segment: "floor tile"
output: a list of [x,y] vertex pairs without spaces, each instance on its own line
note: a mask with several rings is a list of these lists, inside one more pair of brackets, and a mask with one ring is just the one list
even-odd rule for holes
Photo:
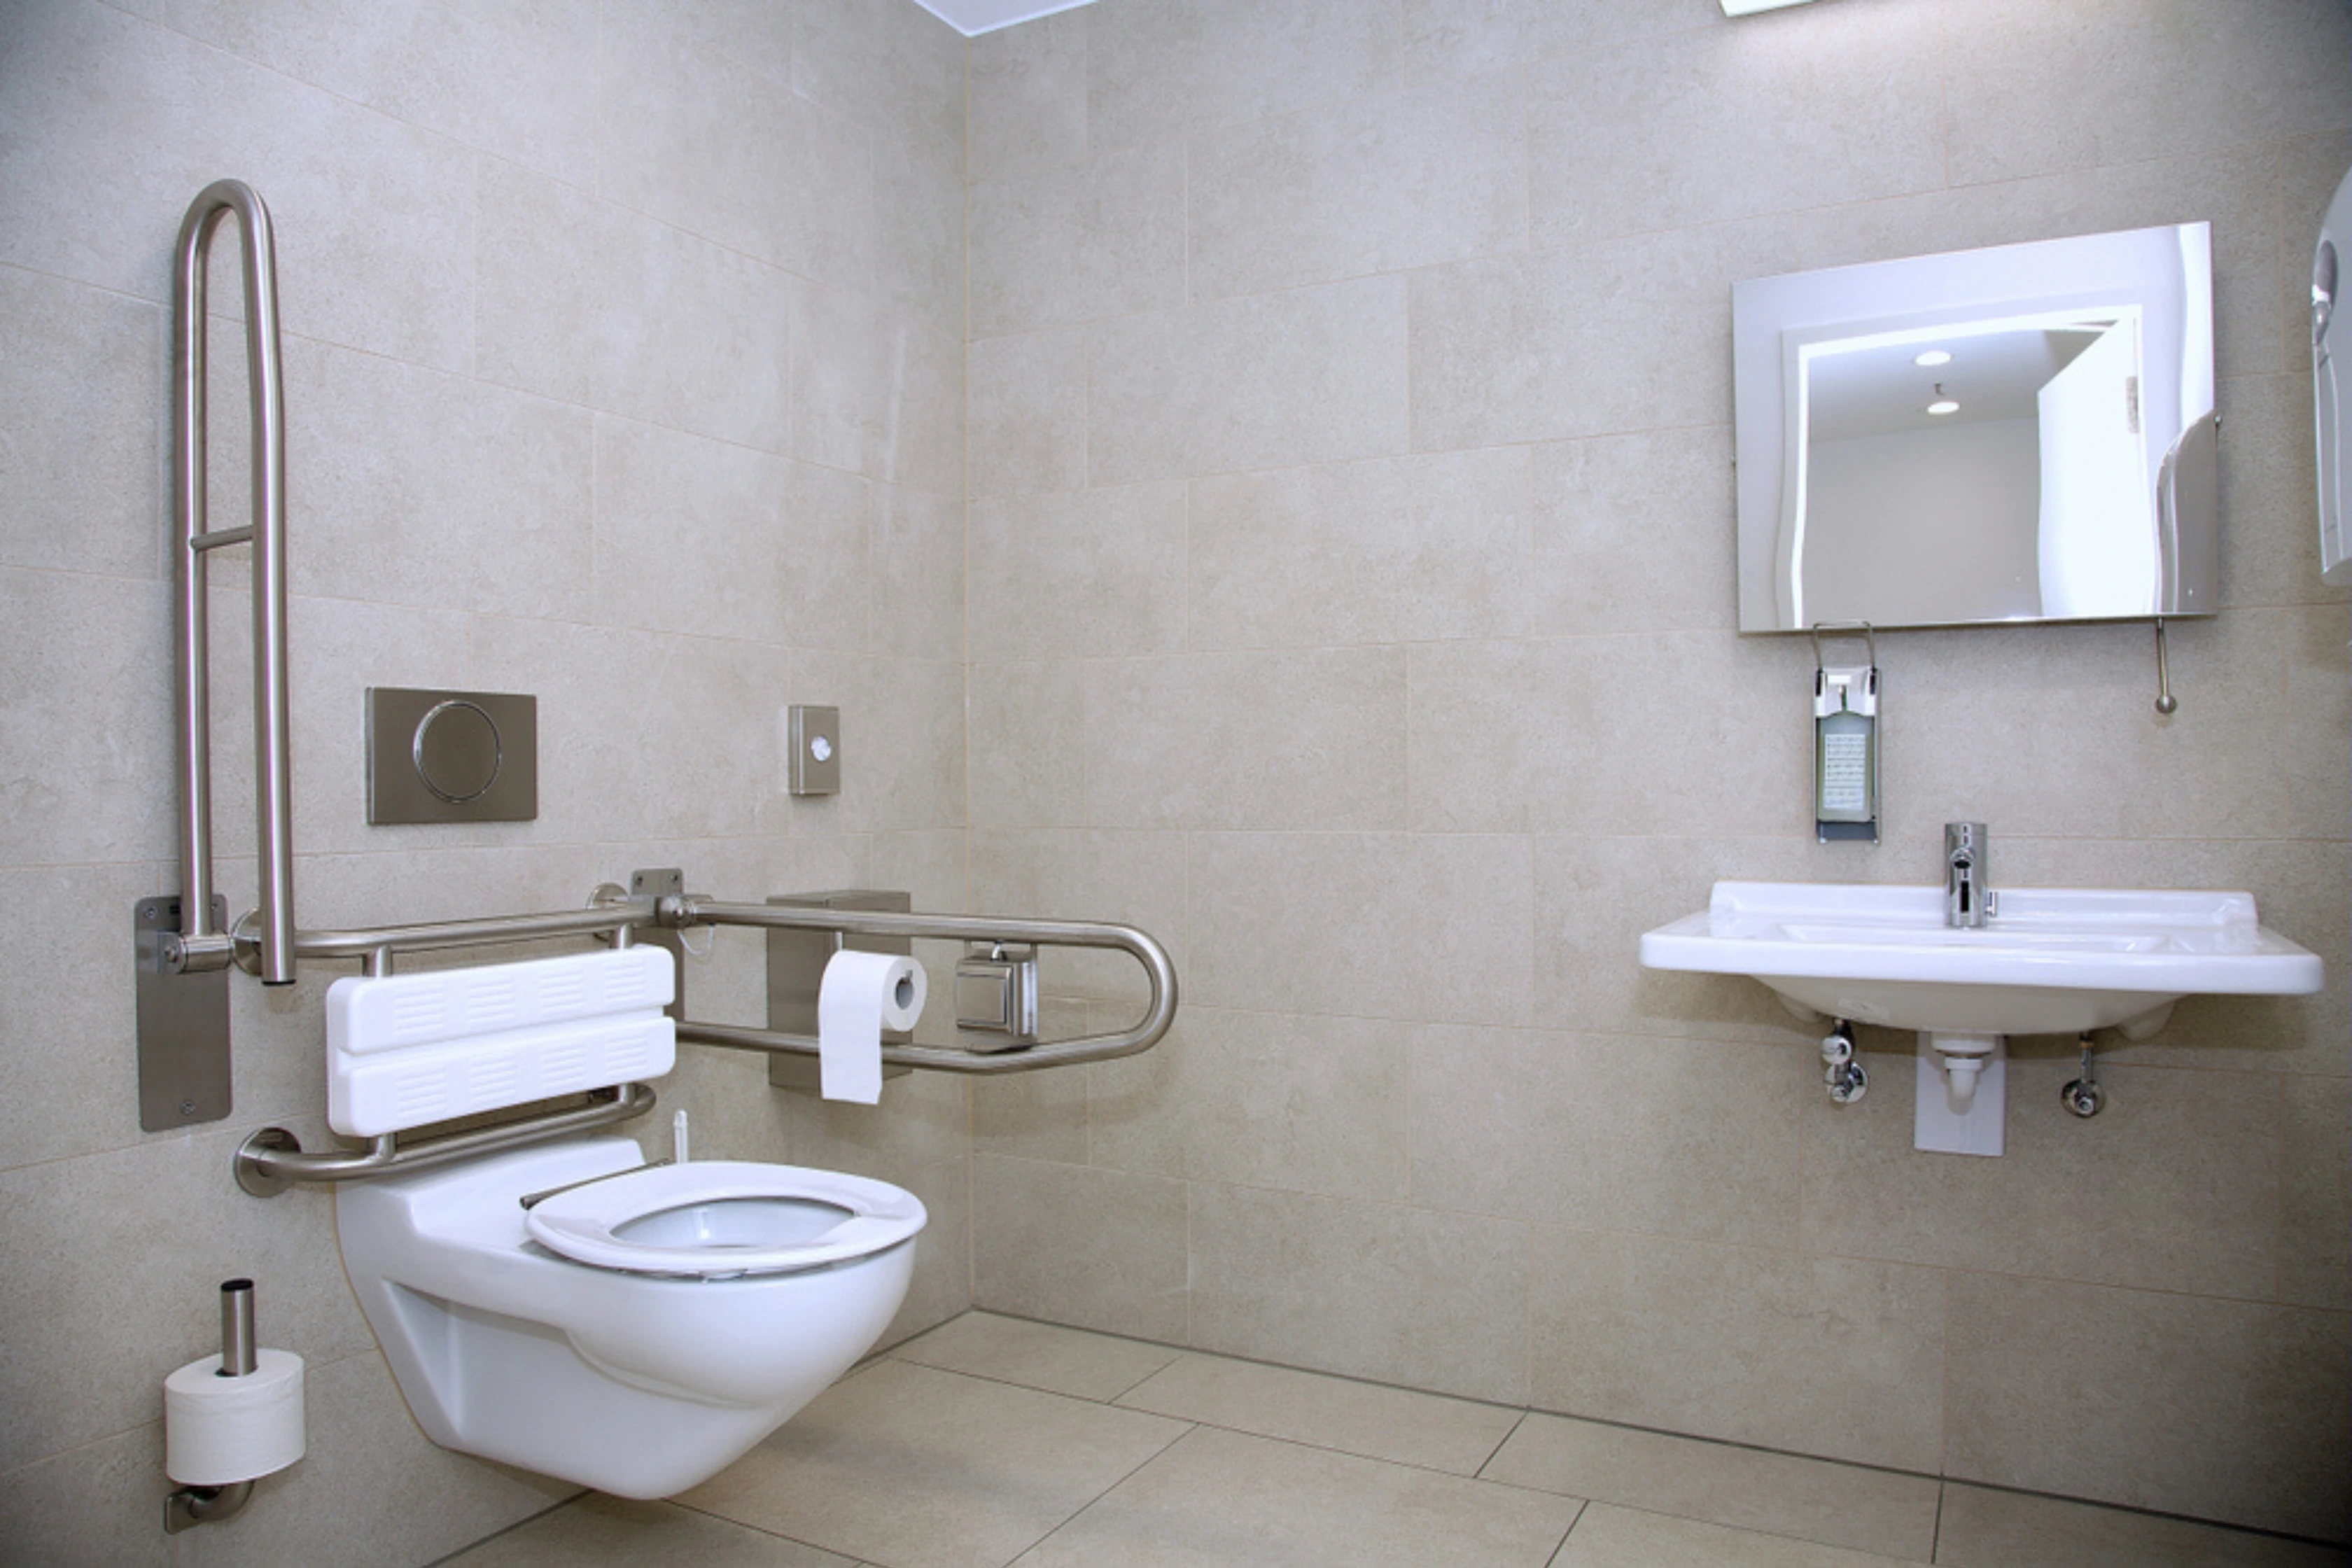
[[1946,1487],[1936,1562],[1958,1568],[2339,1568],[2352,1562],[2352,1552],[2116,1509],[1954,1483]]
[[1168,1346],[971,1310],[894,1350],[898,1359],[1062,1394],[1099,1401],[1114,1400],[1175,1360],[1181,1352]]
[[1347,1564],[1350,1568],[1509,1565],[1542,1568],[1580,1507],[1570,1500],[1207,1427],[1197,1428],[1017,1561],[1015,1568],[1287,1568],[1311,1564]]
[[1594,1502],[1588,1504],[1549,1568],[1880,1568],[1904,1560]]
[[1479,1474],[1486,1479],[1541,1489],[1647,1510],[1924,1562],[1935,1543],[1938,1485],[1935,1479],[1547,1415],[1531,1413]]
[[1188,1352],[1117,1400],[1122,1405],[1192,1421],[1466,1476],[1475,1476],[1522,1416],[1518,1410],[1216,1356]]
[[883,1360],[834,1386],[735,1466],[678,1500],[690,1507],[894,1568],[1000,1568],[1185,1432],[1182,1423],[893,1360]]
[[692,1563],[698,1568],[856,1568],[850,1559],[667,1502],[636,1502],[592,1492],[444,1561],[439,1568],[567,1568],[585,1564],[602,1568],[666,1568],[672,1563]]

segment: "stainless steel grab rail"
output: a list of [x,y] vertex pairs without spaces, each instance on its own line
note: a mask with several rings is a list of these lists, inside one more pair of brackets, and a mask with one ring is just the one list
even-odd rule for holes
[[[266,984],[286,984],[295,978],[286,613],[284,424],[274,233],[265,204],[245,182],[223,179],[201,191],[184,218],[175,247],[173,368],[176,646],[178,658],[181,897],[180,966],[196,973],[224,968],[232,957],[232,940],[214,928],[211,844],[206,552],[227,545],[252,542],[259,877],[258,973]],[[251,405],[253,522],[247,527],[208,532],[206,526],[206,254],[214,230],[232,213],[239,222]]]
[[[1173,963],[1160,942],[1138,928],[1111,923],[733,903],[694,896],[630,896],[614,889],[585,909],[384,927],[292,932],[291,948],[303,957],[359,959],[369,973],[384,973],[395,953],[600,934],[625,946],[639,927],[730,926],[835,931],[877,936],[1094,947],[1127,951],[1144,966],[1150,992],[1144,1018],[1129,1030],[987,1055],[936,1047],[888,1046],[882,1049],[886,1064],[970,1074],[1000,1074],[1121,1058],[1148,1049],[1166,1035],[1176,1011],[1178,986]],[[532,1144],[627,1120],[653,1108],[655,1091],[644,1083],[628,1083],[609,1091],[611,1099],[400,1147],[394,1133],[377,1136],[366,1149],[310,1152],[285,1128],[268,1127],[245,1140],[233,1159],[239,1187],[257,1196],[271,1196],[296,1182],[332,1183],[413,1170]],[[679,1019],[676,1037],[683,1042],[781,1054],[816,1055],[820,1046],[814,1037]],[[241,959],[258,945],[256,921],[248,916],[233,937]]]
[[303,1152],[292,1132],[273,1126],[256,1133],[240,1145],[233,1162],[237,1185],[253,1196],[272,1197],[293,1183],[331,1183],[428,1168],[477,1155],[501,1152],[606,1126],[641,1115],[652,1109],[657,1097],[650,1085],[632,1081],[594,1094],[588,1105],[457,1133],[400,1148],[394,1134],[378,1135],[364,1151]]
[[[1129,1030],[992,1054],[911,1045],[883,1047],[885,1064],[968,1074],[996,1075],[1122,1058],[1149,1048],[1165,1036],[1176,1011],[1178,986],[1173,963],[1159,942],[1137,928],[1118,924],[1002,917],[923,914],[726,902],[690,896],[664,901],[664,922],[845,931],[863,935],[1121,949],[1132,954],[1145,969],[1151,991],[1144,1017]],[[779,1054],[816,1056],[819,1043],[813,1037],[750,1027],[679,1020],[677,1036],[681,1041]]]

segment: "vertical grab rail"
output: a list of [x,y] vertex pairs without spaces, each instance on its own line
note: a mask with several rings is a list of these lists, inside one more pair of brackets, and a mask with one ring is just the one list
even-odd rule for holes
[[[295,923],[292,889],[287,644],[282,381],[272,226],[261,197],[242,181],[221,180],[201,192],[183,219],[175,251],[173,365],[175,563],[182,918],[181,948],[188,969],[224,968],[235,952],[232,939],[214,927],[211,848],[206,552],[227,545],[252,542],[259,887],[257,945],[260,977],[269,985],[295,979]],[[253,522],[244,528],[206,531],[206,251],[214,231],[232,213],[239,225],[251,405]]]

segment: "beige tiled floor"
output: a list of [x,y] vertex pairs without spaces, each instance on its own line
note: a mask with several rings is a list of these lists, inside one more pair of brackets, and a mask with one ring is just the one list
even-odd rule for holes
[[449,1560],[466,1568],[692,1563],[709,1568],[1201,1568],[1222,1564],[1522,1565],[1530,1568],[1831,1568],[1927,1562],[1982,1568],[2312,1568],[2352,1564],[2352,1552],[2113,1510],[1482,1405],[975,1312],[866,1363],[719,1478],[668,1503],[639,1504],[589,1494]]

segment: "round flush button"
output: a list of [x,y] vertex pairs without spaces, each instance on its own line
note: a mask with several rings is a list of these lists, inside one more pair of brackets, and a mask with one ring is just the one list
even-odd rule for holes
[[499,775],[502,757],[499,728],[484,709],[466,700],[451,700],[436,704],[418,722],[411,752],[419,779],[432,794],[446,803],[460,804],[476,799],[489,789]]

